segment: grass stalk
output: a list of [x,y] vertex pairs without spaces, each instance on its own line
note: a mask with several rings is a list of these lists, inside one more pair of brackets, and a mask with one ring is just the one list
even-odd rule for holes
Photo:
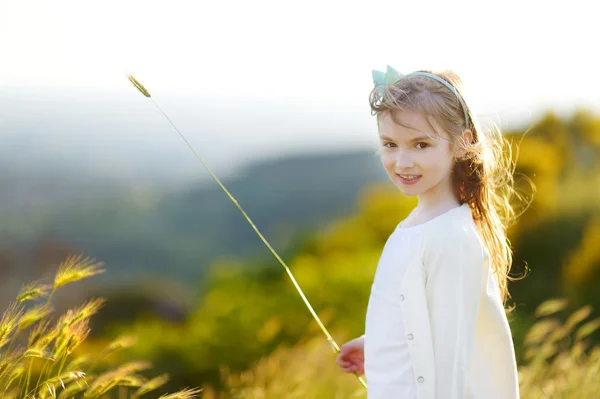
[[[131,75],[127,77],[133,85],[139,90],[141,94],[150,99],[156,107],[179,135],[206,170],[234,204],[261,240],[285,270],[309,311],[326,337],[334,353],[340,353],[340,348],[320,319],[297,282],[290,269],[287,265],[262,234],[238,202],[222,183],[200,156],[190,143],[168,116],[153,99],[147,89]],[[366,388],[367,386],[366,381],[359,375],[355,374],[361,384]]]

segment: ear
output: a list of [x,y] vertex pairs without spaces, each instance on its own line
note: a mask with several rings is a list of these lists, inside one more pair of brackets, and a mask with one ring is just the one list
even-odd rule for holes
[[456,155],[457,157],[461,158],[465,156],[466,152],[462,147],[471,145],[473,142],[473,133],[470,129],[466,129],[468,130],[463,131],[462,135],[459,138],[457,147],[456,151]]

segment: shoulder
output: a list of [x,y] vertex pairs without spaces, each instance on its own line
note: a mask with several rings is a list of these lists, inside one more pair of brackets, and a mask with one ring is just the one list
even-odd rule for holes
[[426,263],[440,261],[451,262],[459,259],[471,259],[477,261],[483,260],[485,251],[468,207],[464,207],[461,211],[456,213],[451,217],[445,219],[443,223],[439,223],[433,228],[426,231],[423,237],[423,258]]

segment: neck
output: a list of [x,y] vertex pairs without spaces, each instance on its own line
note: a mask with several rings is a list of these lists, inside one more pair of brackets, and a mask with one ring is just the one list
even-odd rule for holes
[[461,205],[458,193],[456,191],[448,181],[446,184],[441,184],[418,196],[418,204],[417,209],[428,212],[444,211]]

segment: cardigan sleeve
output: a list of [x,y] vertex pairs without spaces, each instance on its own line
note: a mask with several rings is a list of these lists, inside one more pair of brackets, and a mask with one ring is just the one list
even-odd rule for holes
[[467,399],[467,373],[474,346],[474,339],[482,285],[485,256],[482,246],[471,225],[461,227],[438,231],[427,239],[423,259],[426,276],[426,291],[434,353],[435,371],[435,385],[436,397],[448,399]]

